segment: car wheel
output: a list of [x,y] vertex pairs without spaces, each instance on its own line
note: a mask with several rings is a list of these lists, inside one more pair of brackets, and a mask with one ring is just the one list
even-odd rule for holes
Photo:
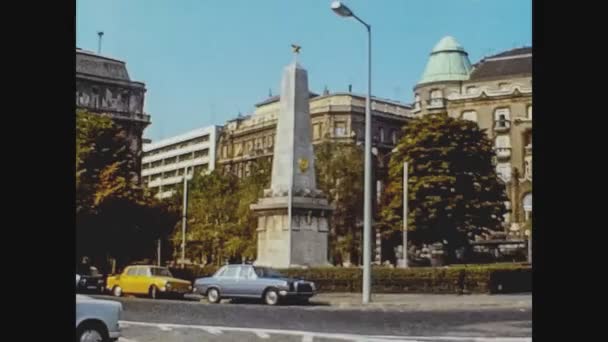
[[221,297],[218,290],[216,288],[212,288],[208,290],[207,294],[207,298],[210,303],[216,304],[220,302],[221,298]]
[[76,342],[105,342],[110,341],[106,329],[101,324],[91,323],[93,324],[86,324],[82,325],[77,329],[76,334]]
[[149,289],[148,294],[149,298],[153,299],[157,299],[158,297],[158,290],[156,286],[152,285]]
[[116,297],[121,297],[123,293],[122,288],[119,286],[114,286],[112,290],[112,294]]
[[265,292],[264,296],[264,300],[266,304],[271,305],[277,305],[279,302],[279,296],[278,292],[274,289],[269,289]]

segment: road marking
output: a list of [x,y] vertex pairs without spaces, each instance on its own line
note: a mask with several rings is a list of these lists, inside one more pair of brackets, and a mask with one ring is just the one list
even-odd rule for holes
[[269,334],[264,332],[258,332],[260,331],[254,333],[260,338],[265,339],[271,338]]
[[307,334],[309,335],[306,335],[302,336],[302,342],[313,342],[313,335]]
[[200,328],[208,333],[215,335],[220,335],[222,334],[222,330],[215,327],[207,326],[200,326]]
[[392,342],[397,341],[408,342],[445,341],[450,341],[454,342],[458,341],[475,342],[532,342],[532,337],[474,337],[452,336],[408,336],[386,335],[362,335],[348,334],[326,333],[295,330],[248,328],[221,326],[192,325],[165,323],[156,323],[129,321],[120,321],[121,326],[141,326],[156,327],[162,329],[161,327],[177,329],[181,328],[200,329],[215,335],[219,335],[225,332],[250,332],[260,336],[269,336],[271,334],[298,336],[302,336],[302,342],[311,342],[313,337],[331,339],[350,341],[361,341]]
[[165,325],[159,325],[158,328],[159,326],[160,330],[165,331],[170,331],[174,330],[172,328]]

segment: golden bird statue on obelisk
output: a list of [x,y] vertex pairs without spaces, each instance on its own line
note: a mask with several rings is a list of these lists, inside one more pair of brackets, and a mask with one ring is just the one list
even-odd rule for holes
[[298,62],[298,58],[297,58],[300,52],[301,48],[301,46],[296,44],[291,44],[292,50],[294,54],[294,58],[296,63]]

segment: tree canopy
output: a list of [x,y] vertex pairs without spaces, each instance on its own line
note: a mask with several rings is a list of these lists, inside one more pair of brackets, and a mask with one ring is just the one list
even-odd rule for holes
[[137,177],[136,160],[128,147],[129,143],[123,129],[106,116],[81,111],[76,112],[76,220],[77,252],[78,256],[88,256],[101,267],[111,257],[118,259],[119,264],[150,256],[154,254],[154,241],[169,234],[178,216],[166,205],[153,198],[139,182]]
[[441,242],[451,251],[467,245],[469,240],[475,236],[502,229],[503,216],[506,212],[504,204],[507,200],[504,183],[498,178],[492,161],[494,156],[492,144],[482,129],[474,122],[450,118],[445,115],[428,115],[411,121],[404,129],[404,134],[391,158],[389,165],[389,182],[383,200],[383,208],[381,212],[381,222],[384,230],[389,233],[401,231],[403,223],[402,219],[403,163],[408,161],[408,230],[412,232],[407,237],[415,243],[432,243]]

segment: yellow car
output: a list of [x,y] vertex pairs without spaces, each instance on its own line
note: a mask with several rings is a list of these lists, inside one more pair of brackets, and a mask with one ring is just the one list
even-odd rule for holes
[[108,277],[106,283],[106,289],[111,292],[114,296],[119,297],[125,294],[147,295],[154,300],[161,295],[172,295],[182,297],[186,293],[191,292],[192,288],[191,283],[185,280],[174,278],[168,268],[148,265],[127,266],[121,274]]

